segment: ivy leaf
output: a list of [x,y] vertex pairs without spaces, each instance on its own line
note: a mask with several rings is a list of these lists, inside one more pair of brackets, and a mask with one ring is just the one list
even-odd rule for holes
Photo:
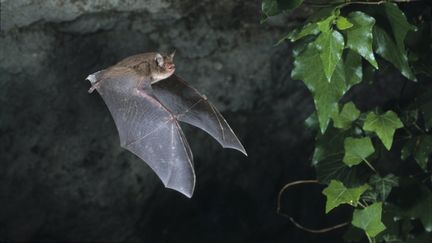
[[414,103],[417,103],[415,107],[419,107],[420,108],[420,112],[423,118],[424,122],[425,130],[428,132],[432,127],[432,89],[429,88],[417,98],[418,101]]
[[426,131],[429,131],[432,127],[432,100],[427,103],[421,106],[420,105],[421,114],[423,115],[425,127]]
[[346,188],[342,182],[336,180],[332,180],[328,186],[324,189],[322,193],[327,196],[326,205],[326,213],[330,212],[334,208],[342,204],[349,204],[353,206],[357,206],[361,195],[370,187],[366,184],[358,187],[352,188]]
[[424,227],[427,232],[432,232],[432,193],[427,187],[423,185],[420,186],[415,184],[415,188],[410,190],[417,190],[415,196],[415,203],[408,208],[404,208],[399,210],[400,216],[403,216],[407,218],[419,218],[422,223]]
[[370,175],[370,171],[365,167],[355,167],[351,168],[342,162],[342,156],[332,155],[321,161],[315,166],[318,181],[321,183],[326,184],[330,183],[331,180],[336,179],[342,182],[346,185],[352,187],[361,185],[367,182]]
[[[306,85],[313,95],[320,125],[321,132],[324,133],[328,125],[331,114],[337,111],[338,107],[337,103],[342,96],[346,91],[346,85],[343,79],[339,76],[335,76],[330,83],[327,81],[323,69],[319,53],[315,45],[311,43],[307,45],[306,49],[295,58],[294,67],[291,74],[294,79],[302,80]],[[343,68],[341,65],[339,68],[343,73]],[[312,70],[311,67],[315,67]]]
[[350,28],[353,27],[353,23],[352,23],[346,18],[342,16],[339,16],[336,21],[336,25],[339,30],[345,30]]
[[318,133],[316,140],[316,144],[312,160],[312,164],[315,165],[319,162],[331,156],[337,156],[342,158],[343,152],[343,144],[345,137],[350,134],[350,130],[342,130],[336,129],[332,127],[329,127],[324,134]]
[[388,111],[384,114],[378,115],[372,112],[369,112],[364,123],[363,128],[366,131],[375,132],[380,139],[383,143],[387,150],[390,150],[393,142],[393,136],[396,129],[403,127],[402,123],[398,117],[397,114],[392,111]]
[[378,200],[378,196],[379,196],[377,192],[373,190],[367,190],[361,197],[361,199],[366,201],[369,202],[376,202]]
[[354,52],[355,51],[348,50],[346,55],[345,58],[345,66],[344,64],[345,72],[345,78],[347,86],[347,90],[348,89],[352,86],[361,82],[363,78],[363,72],[362,67],[361,56]]
[[373,43],[376,54],[377,52],[381,56],[386,60],[393,64],[395,67],[399,69],[403,76],[415,82],[416,78],[411,69],[409,65],[407,56],[406,51],[400,50],[396,44],[390,36],[384,30],[379,27],[375,25],[373,29],[374,42]]
[[333,116],[334,127],[338,128],[345,129],[350,127],[352,122],[356,120],[359,116],[360,115],[360,111],[358,110],[353,102],[349,102],[343,106],[342,111],[339,113],[335,113]]
[[321,19],[317,22],[316,22],[320,31],[323,32],[327,33],[331,32],[333,23],[337,17],[340,13],[340,11],[336,11],[332,10],[330,11],[332,12],[328,13],[329,8],[328,10],[322,11],[321,14],[323,15]]
[[345,154],[343,158],[343,162],[350,167],[354,165],[356,165],[362,162],[362,161],[366,161],[367,162],[366,158],[375,152],[375,151],[370,138],[369,137],[361,138],[355,138],[347,137],[344,142],[344,144]]
[[375,203],[363,209],[356,209],[353,214],[352,225],[364,230],[369,237],[374,237],[378,234],[386,229],[385,225],[381,222],[382,212],[382,203]]
[[427,166],[429,159],[429,157],[432,153],[432,135],[423,135],[425,136],[421,136],[416,144],[417,144],[414,154],[414,157],[417,163],[423,170],[427,171]]
[[279,11],[277,0],[263,0],[261,5],[261,9],[264,14],[264,15],[269,16],[273,16],[279,13],[280,13],[280,9]]
[[306,36],[311,35],[316,35],[320,33],[320,31],[317,24],[315,23],[308,23],[308,24],[302,27],[301,30],[296,29],[291,32],[285,37],[278,41],[278,44],[286,39],[288,39],[292,42],[294,42]]
[[429,157],[432,153],[432,135],[423,135],[414,138],[408,141],[404,146],[401,152],[401,156],[403,160],[404,160],[412,154],[417,163],[422,169],[426,171],[427,169],[427,164],[429,160]]
[[315,167],[318,179],[320,183],[329,184],[331,180],[335,179],[341,181],[345,186],[354,187],[362,185],[368,181],[370,172],[367,168],[361,167],[357,167],[351,168],[342,162],[344,143],[345,137],[352,133],[352,129],[345,130],[337,129],[333,127],[329,127],[324,134],[318,134],[317,137],[315,150],[313,156],[313,164]]
[[375,189],[378,193],[379,198],[384,202],[387,198],[393,187],[397,187],[399,184],[399,178],[392,174],[389,174],[384,177],[381,177],[377,175],[373,175],[370,180],[370,183]]
[[323,65],[324,71],[326,77],[328,82],[330,82],[334,71],[335,71],[336,66],[340,60],[342,56],[342,52],[344,47],[344,39],[342,35],[338,31],[334,30],[328,30],[324,31],[321,29],[321,33],[315,41],[316,46],[320,53],[320,57]]
[[428,191],[428,193],[424,199],[418,204],[414,207],[410,213],[411,215],[415,215],[415,217],[418,217],[422,223],[424,227],[427,232],[432,232],[432,192]]
[[329,184],[331,180],[335,179],[340,181],[345,185],[349,187],[354,187],[362,185],[368,181],[371,173],[367,168],[359,166],[351,168],[342,162],[343,155],[344,141],[345,137],[352,133],[352,129],[344,130],[331,127],[323,134],[318,134],[316,144],[316,146],[313,157],[313,165],[315,166],[317,177],[320,183]]
[[396,42],[397,45],[402,52],[405,52],[405,46],[404,41],[408,32],[411,31],[415,31],[416,27],[412,25],[408,22],[406,17],[405,15],[398,7],[395,3],[385,3],[383,6],[388,19],[392,28],[393,32]]
[[261,9],[265,16],[267,17],[276,15],[280,13],[281,11],[286,10],[294,9],[295,8],[302,4],[303,0],[263,0],[261,5]]
[[347,47],[351,49],[356,52],[364,58],[374,67],[378,70],[378,65],[375,59],[372,48],[373,39],[372,30],[376,20],[372,17],[362,12],[357,11],[349,14],[348,17],[350,22],[353,23],[353,27],[347,30]]
[[313,43],[309,43],[301,52],[295,54],[294,68],[293,69],[291,75],[293,79],[302,80],[311,92],[313,96],[317,112],[321,133],[324,133],[327,128],[331,115],[338,111],[338,103],[340,99],[351,86],[360,82],[362,77],[361,72],[361,61],[360,56],[350,50],[346,56],[344,62],[339,62],[330,83],[326,79],[321,62],[319,53],[316,47]]

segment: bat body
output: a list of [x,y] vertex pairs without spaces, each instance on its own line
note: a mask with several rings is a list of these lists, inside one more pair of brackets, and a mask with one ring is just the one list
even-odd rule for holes
[[202,95],[188,83],[174,74],[175,68],[173,61],[174,54],[164,56],[158,53],[145,53],[132,56],[124,59],[113,66],[90,75],[86,78],[92,83],[89,93],[95,90],[101,95],[113,118],[119,133],[121,146],[135,154],[147,163],[163,182],[166,187],[179,191],[188,197],[192,196],[195,184],[195,177],[192,152],[180,126],[178,122],[184,122],[200,128],[209,134],[225,148],[230,148],[238,150],[247,155],[244,148],[226,121],[216,108]]

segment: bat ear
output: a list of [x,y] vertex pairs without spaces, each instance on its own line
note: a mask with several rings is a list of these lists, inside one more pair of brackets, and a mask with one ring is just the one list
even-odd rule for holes
[[156,53],[155,60],[157,62],[158,66],[162,67],[164,65],[164,61],[162,55],[158,53],[157,55]]
[[171,59],[173,59],[176,51],[174,48],[174,50],[170,55]]

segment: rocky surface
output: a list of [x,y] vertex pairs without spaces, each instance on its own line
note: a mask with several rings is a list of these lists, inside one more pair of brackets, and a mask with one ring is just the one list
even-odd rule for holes
[[[295,229],[288,221],[275,213],[277,193],[284,183],[296,179],[310,179],[307,154],[312,149],[311,136],[301,125],[312,109],[312,102],[301,82],[290,80],[290,50],[288,45],[272,46],[295,19],[275,19],[263,25],[259,23],[259,1],[216,1],[98,0],[94,1],[74,0],[1,0],[0,69],[0,110],[0,241],[108,241],[149,242],[265,242],[308,242],[318,239],[323,242],[331,236],[310,236]],[[116,128],[101,98],[97,94],[87,95],[89,84],[83,79],[89,74],[132,54],[156,50],[166,51],[177,48],[176,60],[177,72],[209,97],[226,117],[245,145],[249,155],[248,159],[233,150],[224,150],[203,132],[186,126],[186,134],[195,156],[197,183],[194,197],[190,200],[175,192],[164,188],[159,180],[147,166],[132,154],[120,148]],[[321,212],[317,201],[307,208],[311,195],[296,194],[297,218],[305,218],[311,226],[323,224],[313,216]]]

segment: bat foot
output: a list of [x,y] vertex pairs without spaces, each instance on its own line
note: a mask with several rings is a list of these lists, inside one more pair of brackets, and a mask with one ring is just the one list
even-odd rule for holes
[[92,85],[88,91],[89,95],[90,94],[96,89],[99,88],[100,84],[100,81]]
[[93,85],[88,91],[89,95],[90,94],[95,90],[95,88]]

